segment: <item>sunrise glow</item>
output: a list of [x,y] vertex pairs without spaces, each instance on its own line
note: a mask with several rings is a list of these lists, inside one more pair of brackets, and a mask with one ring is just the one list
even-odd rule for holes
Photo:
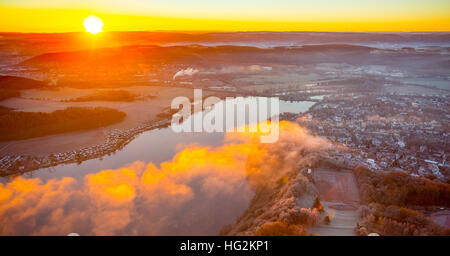
[[[127,251],[139,245],[146,253],[174,255],[284,255],[294,250],[298,255],[308,248],[329,249],[333,255],[341,246],[344,252],[359,251],[349,245],[342,247],[342,239],[320,241],[319,236],[407,236],[450,237],[450,0],[58,0],[0,0],[0,242],[7,236],[44,236],[48,237],[83,236],[119,236],[110,242],[101,237],[95,248],[103,253],[108,247],[116,252],[119,244]],[[17,247],[4,239],[9,248],[29,248],[32,255],[37,247],[54,248],[39,238],[34,244],[20,239]],[[415,238],[417,244],[395,244],[403,251],[409,247],[438,248],[443,255],[446,248],[440,239],[430,246]],[[125,236],[144,236],[130,246],[118,241]],[[380,240],[363,247],[393,251],[379,244]],[[317,237],[302,244],[303,235]],[[77,246],[83,253],[93,248]]]
[[[25,0],[20,1],[6,0],[0,2],[0,31],[7,32],[80,32],[84,30],[80,22],[92,13],[98,15],[108,27],[105,31],[146,31],[159,30],[198,31],[202,30],[215,31],[326,31],[349,32],[376,31],[450,31],[450,1],[436,0],[361,1],[356,2],[348,0],[338,1],[324,0],[311,2],[302,0],[294,1],[287,0],[273,1],[240,1],[232,0],[223,5],[217,1],[204,1],[200,0],[186,1],[175,0],[171,1],[141,1],[137,0],[112,2],[104,0],[90,1],[51,1]],[[99,24],[93,26],[98,31]]]
[[92,34],[96,34],[103,31],[103,21],[99,18],[93,15],[89,15],[84,21],[83,24],[87,32],[91,33]]

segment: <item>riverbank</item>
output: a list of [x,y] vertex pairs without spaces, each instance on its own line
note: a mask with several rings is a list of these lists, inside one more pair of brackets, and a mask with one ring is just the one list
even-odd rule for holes
[[103,143],[75,150],[41,156],[21,155],[8,155],[0,159],[0,176],[4,177],[12,175],[18,175],[38,169],[52,167],[61,164],[80,163],[87,160],[101,157],[121,149],[133,140],[137,136],[143,132],[154,129],[168,127],[172,119],[168,118],[164,118],[146,122],[136,127],[128,129],[114,129],[107,132]]

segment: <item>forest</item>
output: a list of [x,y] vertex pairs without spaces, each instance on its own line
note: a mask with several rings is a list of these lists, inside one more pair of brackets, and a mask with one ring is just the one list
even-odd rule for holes
[[51,113],[35,112],[27,112],[5,111],[0,116],[0,141],[5,141],[26,139],[55,134],[85,130],[106,126],[123,121],[126,115],[125,113],[110,108],[98,107],[94,108],[82,107],[70,107],[63,110],[57,110]]
[[109,90],[107,91],[101,91],[88,95],[66,100],[66,102],[81,102],[98,101],[102,101],[133,102],[139,99],[141,97],[137,95],[124,90]]
[[37,89],[41,89],[46,88],[49,86],[44,82],[32,79],[22,77],[10,76],[1,76],[0,74],[0,89],[5,90],[16,90]]
[[21,95],[20,91],[14,90],[0,90],[0,101],[15,97],[20,97]]
[[428,218],[426,212],[433,211],[440,207],[450,207],[450,185],[424,178],[411,176],[406,173],[398,171],[394,171],[383,173],[373,172],[359,165],[354,171],[357,181],[362,201],[367,204],[360,208],[360,216],[364,221],[355,228],[356,233],[360,235],[366,235],[373,232],[383,235],[397,236],[402,235],[408,236],[439,235],[450,235],[450,229],[439,226]]
[[410,205],[431,206],[443,206],[450,207],[450,185],[420,177],[413,177],[406,173],[399,171],[395,171],[384,173],[375,173],[361,166],[359,166],[354,170],[355,176],[358,182],[362,199],[367,203],[374,202],[389,205],[393,205],[406,206]]

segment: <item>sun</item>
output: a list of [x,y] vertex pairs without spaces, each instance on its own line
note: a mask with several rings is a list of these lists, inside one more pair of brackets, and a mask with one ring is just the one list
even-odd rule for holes
[[89,16],[84,19],[84,20],[83,24],[87,32],[91,33],[92,34],[96,34],[103,31],[103,22],[99,17],[92,15]]

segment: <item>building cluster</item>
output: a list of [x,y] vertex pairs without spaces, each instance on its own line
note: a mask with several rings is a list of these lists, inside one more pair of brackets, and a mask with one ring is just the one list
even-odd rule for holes
[[450,111],[448,99],[444,96],[403,96],[392,94],[368,94],[360,95],[351,93],[326,97],[301,116],[286,116],[287,119],[296,120],[302,125],[306,127],[314,134],[324,137],[344,146],[347,150],[340,155],[351,167],[361,164],[374,170],[396,170],[408,172],[412,175],[420,176],[447,181],[450,177],[448,157],[450,146]]
[[52,154],[45,156],[15,155],[10,155],[0,158],[0,176],[4,176],[12,174],[20,173],[40,168],[46,168],[60,164],[79,163],[85,160],[101,157],[119,150],[129,143],[140,133],[152,129],[168,126],[170,122],[170,120],[165,119],[157,121],[145,123],[130,129],[114,129],[106,132],[105,141],[103,144],[96,145],[83,148],[76,150]]

